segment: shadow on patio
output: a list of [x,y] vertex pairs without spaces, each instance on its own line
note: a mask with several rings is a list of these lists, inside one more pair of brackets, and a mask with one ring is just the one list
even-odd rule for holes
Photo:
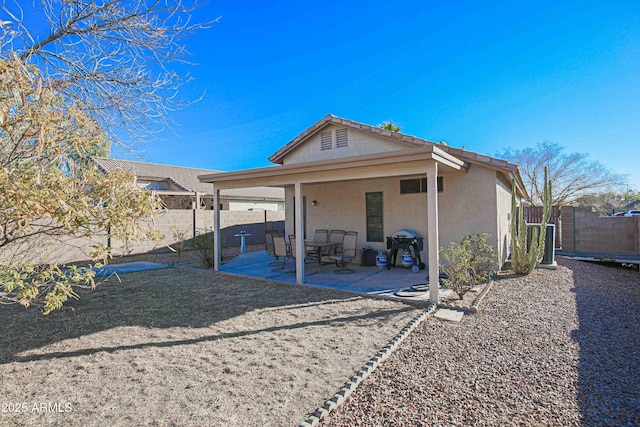
[[[332,264],[323,265],[319,273],[317,263],[313,261],[306,264],[305,269],[305,285],[354,292],[362,294],[376,295],[396,298],[403,301],[414,301],[429,302],[429,291],[414,292],[412,297],[397,297],[395,293],[415,285],[428,283],[428,271],[424,269],[415,274],[408,268],[399,265],[389,270],[376,267],[364,267],[354,263],[349,266],[355,272],[351,274],[338,274],[333,271],[337,268]],[[268,265],[274,259],[264,251],[242,254],[228,261],[219,270],[225,273],[238,274],[289,283],[296,283],[295,262],[288,261],[286,268],[281,270],[278,266]],[[441,298],[449,292],[449,290],[440,289]]]

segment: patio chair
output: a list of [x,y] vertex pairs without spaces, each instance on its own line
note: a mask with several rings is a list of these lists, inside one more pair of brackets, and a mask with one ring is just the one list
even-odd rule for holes
[[290,257],[293,259],[295,259],[296,255],[296,236],[294,235],[289,235],[289,249]]
[[355,257],[357,252],[357,239],[358,233],[354,231],[349,231],[344,234],[344,238],[342,246],[342,253],[337,253],[330,256],[329,259],[335,262],[338,269],[335,270],[336,273],[352,273],[355,271],[346,266],[351,263]]
[[[296,236],[294,235],[289,235],[289,258],[295,260],[296,258]],[[307,263],[311,261],[307,259],[305,252],[304,263]]]
[[328,236],[329,233],[327,229],[316,229],[314,233],[314,242],[318,242],[322,243],[327,242]]
[[337,243],[337,247],[336,245],[335,248],[332,252],[332,254],[338,253],[342,253],[342,248],[343,242],[345,235],[345,231],[343,230],[332,230],[329,234],[328,241],[332,243]]
[[291,257],[291,255],[287,247],[287,244],[283,235],[277,234],[272,235],[274,246],[274,256],[278,259],[282,259],[282,261],[279,268],[273,270],[273,271],[282,270],[286,267],[287,259]]
[[279,265],[283,262],[280,259],[280,257],[275,255],[274,247],[274,243],[273,239],[274,235],[280,235],[280,233],[275,230],[266,230],[265,233],[265,248],[267,253],[275,258],[269,265],[273,266],[274,265]]
[[345,230],[331,230],[328,236],[328,242],[337,244],[334,246],[326,250],[323,250],[322,254],[323,264],[332,263],[333,261],[329,259],[330,256],[336,254],[341,254],[344,248],[342,247],[345,234]]
[[[316,229],[314,233],[314,237],[313,241],[319,243],[324,243],[328,241],[328,233],[329,233],[327,229]],[[316,248],[312,247],[305,247],[305,255],[311,259],[317,259],[317,252]]]

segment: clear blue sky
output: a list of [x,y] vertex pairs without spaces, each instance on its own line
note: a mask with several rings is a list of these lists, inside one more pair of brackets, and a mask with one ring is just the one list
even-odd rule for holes
[[588,153],[591,160],[599,160],[615,172],[629,174],[632,186],[640,190],[640,1],[494,1],[490,2],[428,1],[304,2],[280,1],[212,0],[199,12],[212,18],[222,16],[219,23],[189,39],[194,80],[183,94],[192,97],[205,93],[203,100],[173,116],[180,126],[144,147],[142,159],[154,162],[223,170],[234,170],[268,165],[267,157],[328,113],[373,125],[389,119],[402,126],[402,132],[491,155],[507,147],[527,147],[545,140],[558,142],[570,152]]

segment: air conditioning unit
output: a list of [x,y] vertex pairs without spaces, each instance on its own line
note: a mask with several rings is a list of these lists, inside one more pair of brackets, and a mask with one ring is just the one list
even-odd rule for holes
[[[557,264],[555,260],[555,224],[547,224],[546,227],[545,246],[544,251],[543,258],[538,267],[545,268],[556,268]],[[527,246],[530,247],[532,236],[532,230],[535,228],[540,229],[541,224],[527,224]]]

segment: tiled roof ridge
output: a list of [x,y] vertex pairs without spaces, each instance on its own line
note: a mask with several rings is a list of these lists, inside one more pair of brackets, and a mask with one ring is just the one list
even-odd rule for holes
[[[92,159],[118,162],[127,163],[132,163],[142,165],[146,165],[166,167],[175,168],[189,169],[193,170],[206,171],[213,173],[219,173],[224,171],[203,168],[199,168],[188,166],[170,165],[172,164],[149,162],[141,161],[124,159],[120,159],[108,157],[92,156]],[[98,162],[95,163],[102,169],[102,165]]]
[[377,134],[403,142],[423,146],[434,145],[446,152],[450,154],[464,157],[472,161],[476,161],[509,170],[516,170],[518,166],[504,160],[485,155],[475,152],[457,148],[422,138],[406,134],[400,132],[396,132],[336,116],[332,114],[328,114],[308,128],[282,147],[268,158],[273,163],[277,163],[289,152],[305,139],[329,123],[346,125],[352,128]]

